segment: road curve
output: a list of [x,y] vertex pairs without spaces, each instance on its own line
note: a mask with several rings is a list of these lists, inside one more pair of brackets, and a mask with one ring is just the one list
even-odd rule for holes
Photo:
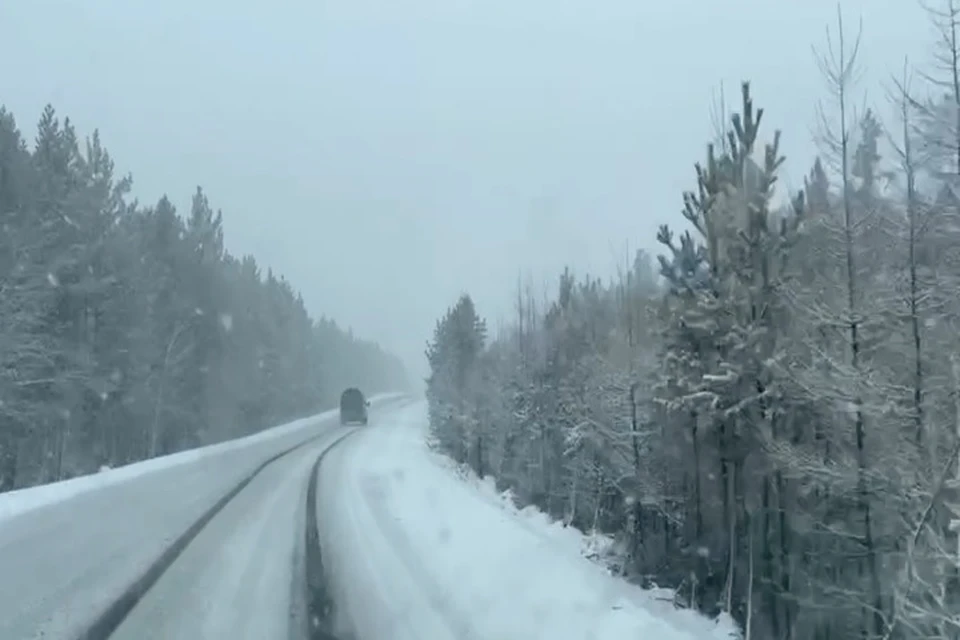
[[152,471],[121,483],[82,493],[62,502],[56,502],[0,521],[0,638],[15,640],[73,640],[81,634],[154,565],[164,552],[222,498],[252,474],[268,458],[338,428],[334,411],[264,441],[172,468]]
[[140,578],[173,543],[227,493],[251,474],[273,452],[280,452],[335,427],[333,419],[318,420],[313,426],[263,447],[240,451],[176,469],[175,473],[148,474],[125,483],[82,494],[66,502],[49,505],[2,522],[0,526],[0,638],[22,640],[69,640],[78,636],[133,583]]

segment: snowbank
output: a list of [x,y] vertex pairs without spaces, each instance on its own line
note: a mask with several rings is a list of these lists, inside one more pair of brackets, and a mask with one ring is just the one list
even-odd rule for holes
[[498,491],[494,476],[479,477],[472,469],[465,465],[459,465],[447,457],[430,450],[429,455],[434,458],[434,463],[445,468],[475,490],[480,498],[489,504],[494,505],[517,517],[523,526],[555,544],[567,553],[577,553],[583,557],[598,561],[613,574],[613,567],[621,555],[612,536],[596,532],[585,533],[576,528],[554,519],[533,506],[519,507],[511,489]]
[[[116,468],[102,468],[99,472],[66,480],[4,493],[0,493],[0,521],[37,508],[64,501],[93,490],[115,485],[158,472],[188,465],[197,464],[210,458],[247,450],[293,436],[301,432],[305,437],[309,435],[309,427],[319,420],[332,418],[336,413],[336,409],[301,419],[265,430],[249,436],[195,449],[188,450],[135,463]],[[404,393],[387,393],[371,397],[371,404],[376,405],[403,397]]]
[[578,555],[602,567],[612,578],[622,583],[623,592],[632,601],[657,611],[658,616],[682,620],[684,626],[702,627],[708,638],[742,638],[737,623],[727,613],[712,621],[695,611],[677,607],[675,591],[664,588],[643,589],[617,577],[615,568],[621,564],[623,556],[612,536],[597,532],[585,533],[576,528],[554,519],[533,506],[519,507],[511,490],[498,491],[494,477],[488,476],[481,478],[467,465],[459,465],[445,455],[428,451],[437,466],[445,468],[471,487],[486,503],[497,506],[517,519],[528,530],[541,537],[567,556]]
[[611,575],[609,570],[583,556],[609,548],[611,541],[601,536],[590,537],[556,522],[532,508],[518,509],[508,495],[497,492],[491,480],[482,480],[461,471],[446,458],[428,450],[425,441],[426,407],[421,403],[394,414],[396,421],[359,434],[331,453],[321,469],[317,509],[327,517],[320,523],[325,562],[346,631],[363,640],[381,640],[471,638],[486,640],[620,640],[624,638],[655,638],[659,640],[728,640],[739,635],[731,620],[711,620],[695,612],[676,608],[660,590],[644,590]]

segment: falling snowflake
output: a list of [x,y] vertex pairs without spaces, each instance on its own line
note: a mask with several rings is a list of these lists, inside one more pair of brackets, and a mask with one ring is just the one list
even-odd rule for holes
[[852,418],[855,418],[861,410],[860,404],[855,401],[847,401],[842,403],[842,406],[847,415]]
[[226,313],[220,314],[220,321],[225,331],[229,332],[232,330],[232,326],[233,322],[232,315]]
[[58,287],[59,283],[58,278],[52,272],[48,272],[47,276],[47,280],[50,285],[54,287]]

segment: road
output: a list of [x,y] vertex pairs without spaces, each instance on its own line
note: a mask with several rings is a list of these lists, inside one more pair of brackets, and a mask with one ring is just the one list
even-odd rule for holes
[[163,640],[177,638],[228,638],[235,640],[285,639],[297,633],[290,629],[306,617],[300,595],[306,588],[302,576],[294,569],[302,557],[305,534],[306,493],[310,473],[317,458],[334,442],[353,429],[335,429],[315,442],[270,464],[204,528],[129,614],[110,638],[118,640]]
[[90,619],[91,613],[105,609],[126,587],[140,576],[170,544],[224,494],[241,481],[249,466],[238,459],[235,470],[216,464],[187,466],[175,483],[142,481],[118,485],[107,490],[87,493],[67,502],[40,509],[3,522],[0,528],[0,639],[71,639]]
[[[355,429],[340,427],[331,415],[252,451],[241,451],[177,469],[175,473],[155,474],[85,494],[5,520],[0,527],[0,638],[12,640],[103,640],[107,638],[295,638],[306,626],[303,565],[306,495],[312,465],[337,439]],[[115,606],[179,539],[243,482],[249,482],[204,525],[132,609]],[[265,459],[299,445],[303,445],[266,465],[250,480]],[[98,618],[116,618],[90,632]],[[388,408],[373,408],[372,419]]]

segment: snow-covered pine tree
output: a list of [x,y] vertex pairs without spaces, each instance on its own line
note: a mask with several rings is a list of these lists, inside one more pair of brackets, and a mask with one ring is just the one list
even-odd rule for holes
[[186,224],[166,197],[150,209],[127,200],[131,179],[114,177],[112,160],[95,132],[82,149],[72,125],[48,106],[41,117],[32,149],[25,143],[11,115],[0,108],[0,264],[0,388],[0,492],[176,451],[202,442],[237,436],[334,405],[344,385],[358,385],[370,393],[407,387],[402,363],[372,343],[360,340],[331,323],[310,319],[302,298],[280,277],[264,283],[253,259],[235,260],[223,250],[221,220],[199,191]]
[[428,344],[426,355],[430,366],[427,388],[432,434],[436,445],[459,463],[468,463],[475,469],[483,468],[484,433],[479,422],[480,414],[479,400],[481,396],[483,383],[482,358],[486,340],[486,323],[477,313],[472,299],[464,294],[436,325],[432,342]]
[[[764,446],[783,437],[784,423],[774,365],[780,354],[779,336],[787,320],[780,290],[803,209],[801,196],[784,212],[771,205],[778,171],[784,159],[779,153],[779,131],[764,148],[760,164],[754,158],[763,111],[754,108],[747,82],[742,85],[742,112],[733,116],[726,154],[718,156],[710,144],[705,165],[697,165],[697,191],[685,193],[683,216],[698,234],[683,233],[678,245],[668,227],[661,228],[657,238],[669,251],[669,257],[661,257],[661,273],[670,285],[670,319],[663,358],[667,377],[658,397],[686,434],[691,458],[684,483],[692,486],[693,499],[688,512],[687,545],[701,550],[689,568],[701,589],[694,599],[707,609],[717,605],[725,611],[743,615],[751,598],[749,568],[757,564],[771,582],[789,569],[766,546],[756,549],[746,543],[760,527],[751,515],[762,504],[761,523],[768,536],[773,528],[769,520],[779,510],[770,497],[775,480],[770,475]],[[770,624],[790,623],[789,614],[773,612]],[[723,523],[721,529],[706,526],[706,521]],[[750,562],[750,553],[762,556],[758,562]]]

